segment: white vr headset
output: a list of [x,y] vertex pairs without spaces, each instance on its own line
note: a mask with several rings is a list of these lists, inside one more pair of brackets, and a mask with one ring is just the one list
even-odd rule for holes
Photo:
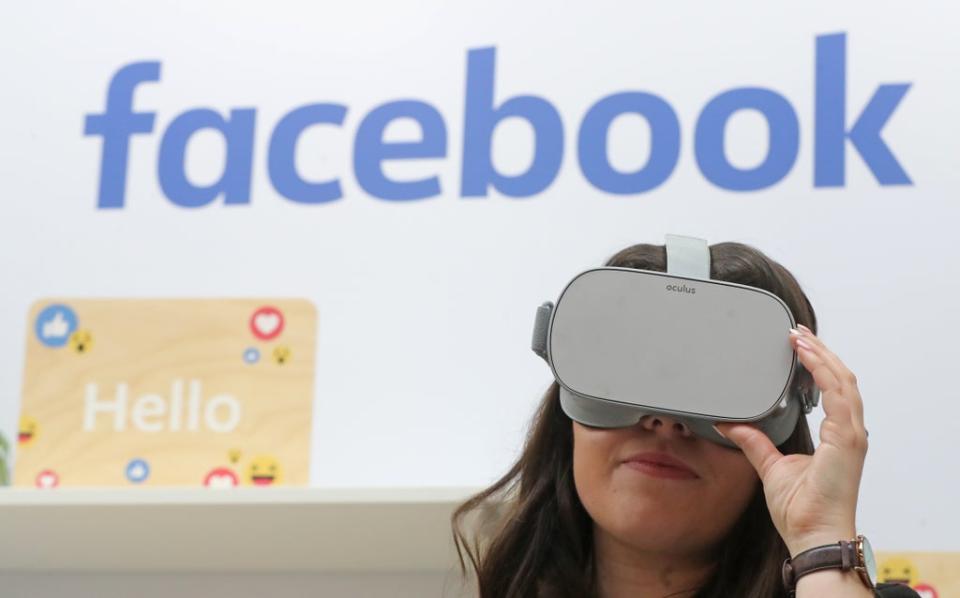
[[571,419],[591,427],[614,428],[634,425],[646,414],[663,414],[685,424],[695,435],[727,446],[736,447],[712,428],[714,422],[752,422],[778,446],[792,434],[801,412],[808,413],[819,403],[819,391],[799,361],[789,341],[789,329],[797,325],[787,305],[778,296],[756,287],[710,279],[710,249],[705,239],[666,235],[667,273],[612,266],[590,269],[575,276],[562,291],[555,305],[549,301],[538,307],[531,348],[549,364],[559,388],[562,409]]

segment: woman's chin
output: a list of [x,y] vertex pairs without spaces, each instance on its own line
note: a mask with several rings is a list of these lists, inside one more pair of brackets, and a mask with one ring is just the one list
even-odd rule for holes
[[690,523],[686,521],[677,521],[670,518],[661,518],[660,520],[626,518],[601,526],[604,533],[616,540],[617,543],[629,546],[634,550],[660,553],[671,552],[685,553],[698,550],[702,542],[696,536],[697,529],[688,529]]
[[702,497],[706,487],[703,478],[675,475],[671,472],[648,472],[624,466],[620,466],[610,480],[617,491],[640,497],[648,496],[652,499],[659,497],[663,499],[672,501],[683,500],[683,497]]

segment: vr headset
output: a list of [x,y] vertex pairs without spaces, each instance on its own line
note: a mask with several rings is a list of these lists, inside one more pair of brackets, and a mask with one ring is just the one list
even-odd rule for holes
[[645,415],[663,414],[686,425],[695,435],[726,446],[737,447],[712,429],[715,422],[751,422],[779,446],[792,434],[801,412],[808,413],[819,403],[819,392],[789,343],[789,329],[797,325],[787,305],[777,295],[754,287],[710,279],[710,249],[705,239],[666,235],[667,273],[618,267],[593,268],[576,275],[564,288],[555,304],[547,301],[537,309],[531,349],[548,363],[558,385],[562,410],[572,419],[590,427],[613,428],[635,425]]

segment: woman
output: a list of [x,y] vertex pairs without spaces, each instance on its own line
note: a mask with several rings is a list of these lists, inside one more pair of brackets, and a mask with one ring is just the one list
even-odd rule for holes
[[[693,436],[682,422],[649,414],[632,427],[613,429],[592,428],[571,420],[561,409],[557,382],[551,384],[537,411],[520,458],[501,479],[460,506],[453,517],[454,535],[464,574],[467,554],[481,598],[777,598],[789,595],[780,578],[783,560],[807,549],[854,538],[857,495],[867,445],[861,401],[854,376],[817,336],[815,312],[793,276],[782,266],[751,247],[737,243],[722,243],[711,246],[711,278],[766,289],[786,302],[799,326],[789,334],[799,360],[821,390],[825,417],[816,452],[805,417],[801,417],[792,435],[779,448],[751,425],[719,423],[715,428],[743,450],[733,449]],[[874,595],[854,573],[832,569],[803,575],[796,585],[796,598],[870,597]],[[605,265],[665,272],[665,246],[642,244],[623,249]],[[907,586],[880,586],[875,595],[887,598],[917,596]],[[629,460],[640,451],[673,456],[671,465]],[[481,526],[471,538],[465,531],[467,517],[476,515]]]

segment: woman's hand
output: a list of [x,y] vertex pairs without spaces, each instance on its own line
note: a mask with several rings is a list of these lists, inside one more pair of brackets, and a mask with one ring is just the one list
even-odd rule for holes
[[757,471],[763,484],[766,501],[774,524],[793,556],[809,548],[851,539],[856,535],[855,515],[861,474],[867,449],[867,435],[864,425],[862,401],[854,374],[808,329],[800,325],[800,332],[792,331],[790,337],[801,362],[812,375],[821,392],[822,403],[826,416],[820,427],[820,443],[812,456],[799,454],[783,455],[765,434],[749,424],[718,423],[716,428],[739,447]]

